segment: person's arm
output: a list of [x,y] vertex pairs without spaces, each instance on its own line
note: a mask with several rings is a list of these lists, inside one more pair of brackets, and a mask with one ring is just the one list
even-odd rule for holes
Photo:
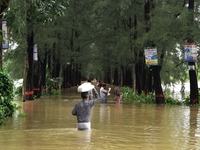
[[100,101],[100,97],[96,89],[95,88],[93,89],[94,95],[94,103],[98,101],[99,99]]
[[77,113],[76,104],[74,108],[72,111],[72,115],[75,115],[73,116],[77,115]]
[[108,90],[103,89],[102,92],[106,94],[108,93]]

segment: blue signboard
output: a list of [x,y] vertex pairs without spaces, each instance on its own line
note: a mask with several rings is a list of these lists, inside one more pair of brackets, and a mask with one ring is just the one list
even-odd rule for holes
[[155,65],[153,66],[158,65],[158,61],[157,48],[153,47],[154,48],[148,47],[144,49],[145,57],[146,65],[151,66],[152,66]]
[[3,36],[2,47],[4,49],[8,49],[9,47],[8,37],[7,28],[7,22],[8,21],[4,20],[2,22],[2,38]]
[[185,62],[197,62],[197,45],[193,43],[188,43],[184,45],[184,49],[185,59],[184,57]]

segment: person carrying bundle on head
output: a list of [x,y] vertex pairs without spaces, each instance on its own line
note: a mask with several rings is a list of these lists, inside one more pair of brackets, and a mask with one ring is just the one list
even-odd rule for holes
[[[81,93],[81,96],[82,100],[80,102],[76,103],[72,111],[72,115],[76,116],[77,118],[77,126],[78,130],[89,130],[91,129],[91,125],[90,118],[92,106],[97,102],[100,100],[99,95],[97,91],[92,84],[88,83],[83,83],[83,84],[79,86],[77,90]],[[90,91],[93,90],[94,92],[94,99],[90,100],[89,99],[89,91]]]

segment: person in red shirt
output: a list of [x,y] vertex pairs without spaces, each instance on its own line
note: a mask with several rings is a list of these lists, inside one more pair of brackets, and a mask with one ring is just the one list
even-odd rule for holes
[[102,82],[100,80],[97,86],[100,88],[102,87]]

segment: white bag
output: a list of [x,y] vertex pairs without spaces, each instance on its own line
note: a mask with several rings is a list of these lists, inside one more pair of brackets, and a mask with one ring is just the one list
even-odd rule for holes
[[90,83],[87,82],[82,84],[78,87],[77,91],[79,92],[83,92],[92,91],[90,90],[94,89],[94,85],[93,85]]

